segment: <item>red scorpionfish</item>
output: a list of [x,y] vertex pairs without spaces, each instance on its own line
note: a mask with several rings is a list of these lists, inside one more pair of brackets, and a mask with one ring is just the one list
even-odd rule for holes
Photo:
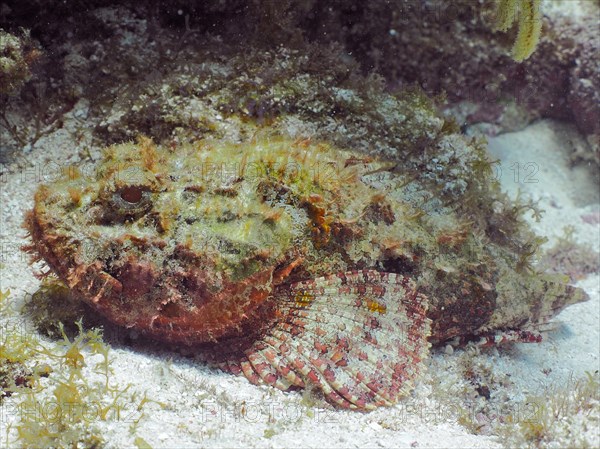
[[225,370],[242,374],[254,383],[264,383],[282,389],[312,387],[321,391],[327,400],[339,407],[366,410],[393,404],[409,392],[423,368],[430,346],[454,339],[477,339],[484,344],[508,341],[540,341],[536,329],[569,304],[587,299],[584,292],[566,284],[563,277],[537,273],[519,266],[522,259],[511,244],[510,231],[466,221],[452,209],[421,190],[395,164],[344,151],[327,144],[278,137],[239,144],[202,141],[176,148],[156,146],[150,139],[108,147],[93,178],[71,170],[65,178],[39,188],[25,224],[33,242],[27,249],[44,262],[78,297],[111,322],[167,343],[197,346]]

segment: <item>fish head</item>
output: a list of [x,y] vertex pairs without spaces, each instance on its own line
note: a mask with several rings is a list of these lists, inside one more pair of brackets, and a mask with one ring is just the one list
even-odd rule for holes
[[320,189],[313,176],[302,172],[300,156],[287,141],[213,147],[210,143],[202,142],[173,149],[154,145],[150,139],[142,138],[138,142],[110,146],[91,176],[72,169],[56,182],[41,186],[36,193],[34,208],[28,214],[24,225],[33,240],[28,249],[86,302],[103,315],[119,325],[139,330],[157,338],[175,342],[194,343],[212,341],[239,331],[247,319],[266,321],[265,303],[274,285],[290,272],[310,220],[308,213],[296,207],[301,197]]

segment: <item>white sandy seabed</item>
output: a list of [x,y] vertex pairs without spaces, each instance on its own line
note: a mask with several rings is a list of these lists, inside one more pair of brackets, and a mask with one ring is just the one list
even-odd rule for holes
[[[457,372],[463,350],[436,350],[429,361],[429,369],[411,397],[394,407],[377,410],[367,414],[335,410],[326,405],[317,408],[298,393],[283,393],[271,388],[250,385],[245,379],[211,370],[197,362],[156,346],[115,345],[111,351],[113,374],[109,382],[123,386],[131,385],[129,392],[137,392],[161,403],[147,402],[140,413],[135,410],[116,419],[98,420],[94,424],[109,447],[135,447],[135,438],[140,437],[153,447],[427,447],[486,448],[503,447],[503,440],[497,435],[475,435],[458,423],[462,401],[451,406],[439,404],[440,390],[448,390],[451,404],[453,391],[467,381]],[[532,224],[538,233],[550,239],[549,246],[562,234],[564,225],[573,225],[576,240],[599,252],[600,224],[592,218],[600,216],[598,186],[590,167],[570,167],[569,154],[582,140],[569,126],[550,121],[540,121],[520,132],[501,135],[489,140],[490,153],[498,160],[497,173],[505,189],[513,196],[518,191],[535,199],[546,212],[541,221]],[[519,344],[509,350],[494,350],[473,354],[473,363],[490,366],[495,376],[510,379],[499,391],[492,391],[491,397],[506,397],[508,406],[517,408],[528,395],[540,394],[553,388],[568,388],[571,381],[599,369],[600,327],[599,276],[595,273],[577,283],[590,294],[590,301],[570,307],[555,319],[556,324],[541,344]],[[19,302],[37,289],[39,282],[33,276],[26,257],[17,251],[24,233],[20,228],[24,211],[31,207],[33,194],[41,178],[38,168],[58,160],[60,164],[79,163],[80,157],[60,130],[41,139],[27,155],[27,166],[4,174],[1,180],[1,220],[0,237],[4,267],[1,272],[1,289],[11,289],[11,300]],[[18,394],[4,401],[0,424],[0,447],[6,445],[5,426],[17,423]],[[574,429],[592,447],[600,447],[598,427],[582,425]],[[565,434],[563,442],[559,436],[550,446],[562,447],[574,438]],[[98,377],[88,365],[90,382]]]

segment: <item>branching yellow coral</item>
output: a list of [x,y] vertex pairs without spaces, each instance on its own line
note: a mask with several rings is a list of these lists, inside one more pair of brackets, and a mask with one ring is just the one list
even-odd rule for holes
[[542,24],[542,17],[540,8],[541,0],[497,0],[495,30],[507,31],[512,25],[518,15],[518,33],[517,38],[512,49],[512,56],[515,61],[521,62],[529,57],[535,49],[539,40]]

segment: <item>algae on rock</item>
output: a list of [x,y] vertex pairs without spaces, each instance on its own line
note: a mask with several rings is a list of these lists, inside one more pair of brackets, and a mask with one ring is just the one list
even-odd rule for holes
[[542,18],[540,9],[541,5],[541,0],[497,0],[497,14],[496,29],[503,31],[507,31],[513,24],[516,18],[518,23],[518,34],[512,50],[513,57],[518,63],[530,57],[535,49],[539,40],[542,26]]

